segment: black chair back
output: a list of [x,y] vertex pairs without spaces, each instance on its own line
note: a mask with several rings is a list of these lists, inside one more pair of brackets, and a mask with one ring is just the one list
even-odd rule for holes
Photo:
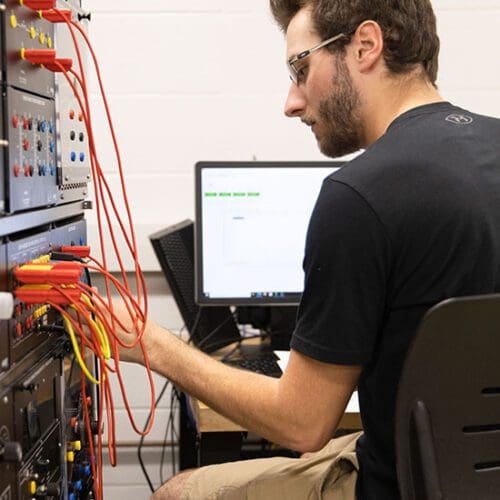
[[396,449],[398,478],[402,500],[433,500],[442,499],[479,500],[500,499],[500,294],[446,300],[432,308],[424,318],[406,359],[399,387],[396,412]]

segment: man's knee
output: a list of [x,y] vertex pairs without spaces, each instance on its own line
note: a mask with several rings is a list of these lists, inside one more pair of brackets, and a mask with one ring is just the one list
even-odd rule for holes
[[155,491],[150,500],[177,500],[181,498],[181,495],[184,490],[184,487],[187,480],[196,469],[190,469],[182,472],[174,476],[165,483],[157,490]]

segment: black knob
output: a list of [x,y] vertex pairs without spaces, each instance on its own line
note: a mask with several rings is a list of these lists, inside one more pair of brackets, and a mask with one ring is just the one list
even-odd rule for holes
[[60,485],[57,483],[47,483],[46,488],[46,492],[47,496],[51,496],[54,497],[59,498],[61,494]]
[[0,462],[22,463],[23,455],[21,444],[17,442],[11,441],[0,441]]
[[34,383],[30,383],[28,384],[22,384],[15,386],[15,390],[22,391],[27,391],[31,393],[38,390],[39,388],[39,384]]
[[98,435],[100,432],[99,428],[99,424],[97,420],[92,420],[91,423],[91,431],[93,435]]
[[42,485],[37,488],[35,495],[36,498],[41,500],[47,498],[55,498],[59,499],[61,495],[61,491],[60,487],[58,483],[47,483],[46,485]]
[[51,463],[50,459],[37,458],[35,466],[37,471],[40,472],[45,472],[48,470]]

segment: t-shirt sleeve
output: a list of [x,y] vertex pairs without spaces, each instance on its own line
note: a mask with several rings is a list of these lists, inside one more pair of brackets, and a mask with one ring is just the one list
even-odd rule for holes
[[291,348],[320,361],[338,364],[368,365],[376,346],[376,341],[384,316],[390,257],[390,246],[383,225],[368,203],[352,188],[344,183],[327,178],[324,182],[311,217],[307,234],[304,262],[305,286],[298,312],[297,325],[292,337]]

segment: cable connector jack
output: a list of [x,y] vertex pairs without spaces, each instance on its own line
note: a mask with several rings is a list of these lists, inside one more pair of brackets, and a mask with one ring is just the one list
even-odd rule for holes
[[14,289],[14,295],[17,299],[26,304],[44,304],[48,302],[60,305],[67,305],[80,302],[81,294],[81,290],[74,287],[64,287],[64,295],[49,285],[25,285]]
[[20,56],[22,60],[26,60],[33,64],[41,64],[46,65],[54,62],[56,58],[56,51],[51,49],[28,49],[22,48],[20,51]]
[[28,284],[74,284],[78,283],[82,274],[82,266],[77,262],[43,263],[35,263],[25,264],[16,268],[14,274],[15,279],[21,283]]
[[55,6],[55,0],[19,0],[20,5],[36,11],[41,10],[46,10],[53,9]]
[[45,10],[41,10],[39,13],[40,18],[48,21],[52,23],[62,23],[66,22],[71,21],[72,17],[72,13],[70,9],[49,9]]
[[88,258],[90,254],[90,246],[61,246],[60,250],[58,250],[62,253],[75,255],[83,259],[84,258]]
[[55,261],[66,262],[72,262],[74,261],[83,262],[83,259],[82,259],[76,255],[72,254],[55,251],[51,253],[51,260]]
[[26,60],[34,64],[38,64],[43,65],[44,68],[53,72],[67,72],[71,70],[73,64],[73,60],[69,58],[56,58],[56,51],[52,49],[28,49],[22,48],[20,51],[20,55],[21,59]]
[[55,61],[44,63],[43,66],[48,70],[54,72],[69,72],[71,69],[73,64],[73,60],[68,58],[57,58],[53,60]]

